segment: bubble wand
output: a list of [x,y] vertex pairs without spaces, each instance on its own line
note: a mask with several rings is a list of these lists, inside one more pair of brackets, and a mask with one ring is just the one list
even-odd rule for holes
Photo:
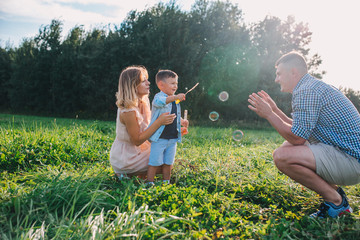
[[[193,90],[197,87],[199,83],[196,83],[193,87],[186,92],[185,95]],[[174,102],[177,104],[181,101],[178,99]]]

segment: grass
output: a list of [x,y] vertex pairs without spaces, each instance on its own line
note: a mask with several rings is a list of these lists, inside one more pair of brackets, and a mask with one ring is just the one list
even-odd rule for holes
[[[313,220],[307,216],[316,210],[321,200],[317,195],[297,184],[277,170],[272,161],[272,151],[282,143],[283,139],[273,130],[268,128],[258,129],[235,127],[191,127],[189,134],[184,137],[183,144],[179,143],[170,186],[159,183],[154,187],[148,189],[141,180],[133,179],[120,182],[115,179],[108,160],[110,147],[115,137],[115,122],[106,122],[5,115],[0,115],[0,239],[216,239],[220,238],[229,239],[360,239],[360,217],[359,210],[360,190],[358,185],[345,187],[351,206],[355,209],[353,214],[336,219]],[[232,140],[231,135],[235,129],[241,129],[244,133],[244,138],[238,142]]]

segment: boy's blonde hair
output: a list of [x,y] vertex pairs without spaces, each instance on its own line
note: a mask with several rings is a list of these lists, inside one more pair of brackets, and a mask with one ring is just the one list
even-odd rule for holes
[[126,109],[138,106],[138,100],[139,98],[137,94],[137,86],[140,84],[144,77],[147,79],[148,77],[148,73],[145,67],[141,66],[129,66],[122,71],[119,78],[118,91],[116,94],[116,100],[117,98],[116,105],[120,108],[126,108]]

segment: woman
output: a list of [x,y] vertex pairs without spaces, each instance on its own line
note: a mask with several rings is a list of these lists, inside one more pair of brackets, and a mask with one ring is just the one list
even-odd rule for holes
[[175,114],[164,113],[148,128],[151,116],[150,106],[148,97],[149,89],[148,72],[143,66],[130,66],[123,70],[120,75],[118,89],[116,96],[117,99],[116,104],[118,107],[116,123],[116,138],[110,150],[110,162],[116,175],[121,179],[126,176],[138,176],[144,178],[147,171],[150,152],[150,142],[147,141],[153,133],[162,125],[167,125],[172,123],[175,117]]

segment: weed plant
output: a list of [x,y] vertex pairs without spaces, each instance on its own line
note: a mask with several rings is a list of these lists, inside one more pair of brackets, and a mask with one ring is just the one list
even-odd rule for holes
[[[337,219],[311,219],[307,216],[315,211],[321,202],[319,196],[297,184],[277,170],[272,161],[272,151],[284,141],[274,130],[265,127],[260,130],[237,126],[227,127],[191,127],[178,148],[170,185],[162,185],[160,180],[154,187],[147,188],[142,180],[134,178],[122,181],[117,181],[108,162],[110,148],[115,136],[115,123],[107,122],[0,115],[0,239],[360,239],[360,221],[359,210],[360,190],[357,185],[345,187],[351,205],[354,209],[354,213]],[[237,142],[232,139],[232,132],[237,129],[242,129],[245,137]]]

